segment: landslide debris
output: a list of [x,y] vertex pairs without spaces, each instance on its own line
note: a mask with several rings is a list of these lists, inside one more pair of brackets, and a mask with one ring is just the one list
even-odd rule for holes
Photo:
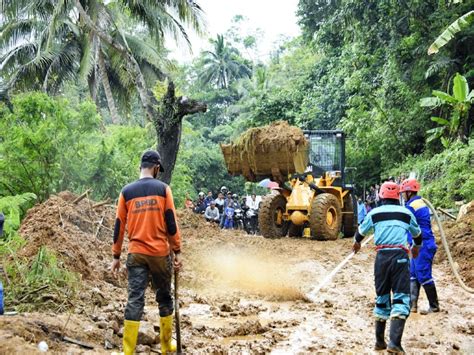
[[269,125],[250,129],[245,132],[234,142],[230,144],[220,144],[229,173],[236,175],[242,175],[249,181],[258,181],[265,178],[271,178],[282,183],[289,174],[297,172],[303,173],[308,164],[308,152],[309,144],[302,130],[297,127],[291,126],[285,121],[276,121]]
[[[467,208],[457,221],[451,221],[445,222],[443,227],[445,231],[449,247],[453,258],[455,262],[459,267],[459,273],[466,284],[470,287],[474,287],[474,205],[472,201],[470,204],[471,208]],[[444,249],[442,246],[441,241],[438,241],[439,249],[439,256],[440,260],[447,261],[447,257]]]
[[100,280],[105,278],[103,264],[110,261],[112,233],[115,217],[115,209],[111,206],[100,206],[93,209],[94,202],[87,198],[83,199],[76,204],[72,203],[78,196],[70,192],[65,191],[51,197],[43,203],[37,205],[28,211],[26,218],[22,222],[19,232],[27,242],[20,251],[19,256],[30,258],[34,257],[43,245],[56,253],[64,263],[69,271],[80,273],[83,280]]

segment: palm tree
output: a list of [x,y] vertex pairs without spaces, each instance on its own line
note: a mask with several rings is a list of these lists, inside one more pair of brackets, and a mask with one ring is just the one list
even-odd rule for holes
[[202,61],[203,68],[199,76],[201,81],[205,84],[211,83],[222,89],[226,89],[232,81],[244,77],[251,77],[251,70],[244,62],[237,49],[225,43],[224,37],[221,35],[217,35],[217,39],[209,41],[214,45],[213,51],[204,51]]
[[[107,95],[110,109],[114,113],[113,93],[126,97],[130,94],[138,95],[147,119],[153,123],[157,134],[158,149],[164,156],[164,167],[166,172],[161,179],[169,183],[176,158],[180,140],[182,119],[185,115],[206,110],[206,105],[184,97],[175,97],[174,82],[169,79],[167,93],[160,104],[150,89],[155,78],[164,77],[163,62],[156,51],[163,48],[165,32],[170,32],[177,38],[183,38],[190,43],[183,24],[189,25],[197,31],[201,31],[201,8],[194,0],[84,0],[0,0],[0,11],[2,15],[0,43],[5,50],[1,53],[2,82],[1,87],[9,88],[24,85],[30,89],[40,87],[49,91],[54,87],[60,87],[65,80],[87,79],[92,98],[96,97],[98,81],[102,81]],[[1,91],[0,97],[7,97]],[[122,14],[127,14],[126,22]]]
[[[4,10],[11,10],[12,18],[7,18],[2,28],[1,44],[3,48],[8,48],[0,57],[0,66],[5,72],[9,82],[5,87],[14,87],[21,90],[30,89],[39,89],[54,94],[66,80],[87,80],[91,97],[96,102],[99,82],[102,86],[114,124],[120,121],[114,97],[118,98],[122,109],[130,106],[131,100],[135,93],[131,74],[123,70],[124,64],[113,48],[103,43],[96,34],[82,28],[78,18],[71,18],[73,7],[67,6],[62,2],[49,2],[49,8],[54,8],[54,12],[32,11],[33,2],[23,7],[17,3],[4,1]],[[106,29],[115,40],[127,46],[140,63],[141,69],[146,72],[146,77],[149,83],[163,76],[162,70],[169,64],[164,58],[164,47],[153,42],[145,30],[133,35],[128,29],[114,27],[114,19],[123,23],[127,21],[113,3],[103,4],[96,1],[89,1],[89,14],[97,26]],[[21,6],[15,11],[14,6]]]

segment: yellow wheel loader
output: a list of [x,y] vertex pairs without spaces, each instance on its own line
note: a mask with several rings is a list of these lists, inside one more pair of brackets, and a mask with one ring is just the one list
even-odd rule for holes
[[283,122],[278,122],[268,126],[254,129],[249,133],[245,133],[237,143],[221,146],[230,174],[241,174],[251,181],[258,181],[265,178],[270,178],[279,183],[280,188],[263,197],[259,212],[259,225],[261,233],[265,238],[294,237],[306,237],[319,240],[333,240],[339,237],[340,232],[346,237],[353,237],[357,227],[357,212],[351,185],[346,184],[345,167],[345,135],[341,130],[329,131],[314,130],[310,131],[302,131]]

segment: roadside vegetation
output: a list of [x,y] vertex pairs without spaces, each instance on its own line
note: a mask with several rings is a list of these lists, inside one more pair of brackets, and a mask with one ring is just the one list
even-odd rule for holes
[[36,294],[24,291],[68,283],[73,294],[76,276],[65,271],[56,255],[46,248],[41,248],[32,263],[13,256],[25,243],[16,231],[27,208],[65,189],[78,193],[90,189],[95,200],[116,199],[122,186],[137,177],[139,154],[147,148],[156,147],[164,153],[166,174],[162,178],[173,187],[176,205],[182,206],[187,194],[193,199],[199,191],[217,191],[222,185],[239,194],[255,191],[255,186],[227,173],[219,145],[236,137],[248,128],[283,120],[305,129],[344,129],[348,135],[347,166],[353,167],[356,192],[389,176],[415,172],[423,183],[423,194],[438,206],[451,207],[456,200],[474,200],[474,139],[472,133],[474,114],[474,51],[473,0],[459,1],[418,0],[361,2],[357,0],[337,2],[299,0],[298,15],[302,36],[292,39],[282,38],[271,53],[261,53],[259,47],[262,31],[237,14],[227,31],[211,39],[209,50],[202,52],[189,64],[179,63],[168,58],[164,33],[169,32],[187,46],[188,30],[203,33],[203,9],[196,2],[176,1],[159,2],[141,1],[1,1],[0,39],[0,208],[6,215],[6,232],[0,245],[2,263],[15,285],[7,300],[33,300]]

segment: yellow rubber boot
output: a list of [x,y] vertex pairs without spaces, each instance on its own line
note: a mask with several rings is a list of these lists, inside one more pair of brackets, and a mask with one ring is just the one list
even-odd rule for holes
[[172,337],[172,333],[173,315],[168,316],[160,318],[160,336],[161,350],[162,354],[167,354],[171,353],[176,352],[176,344]]
[[123,351],[124,355],[132,355],[134,354],[138,336],[140,321],[125,320],[124,322],[123,343]]

